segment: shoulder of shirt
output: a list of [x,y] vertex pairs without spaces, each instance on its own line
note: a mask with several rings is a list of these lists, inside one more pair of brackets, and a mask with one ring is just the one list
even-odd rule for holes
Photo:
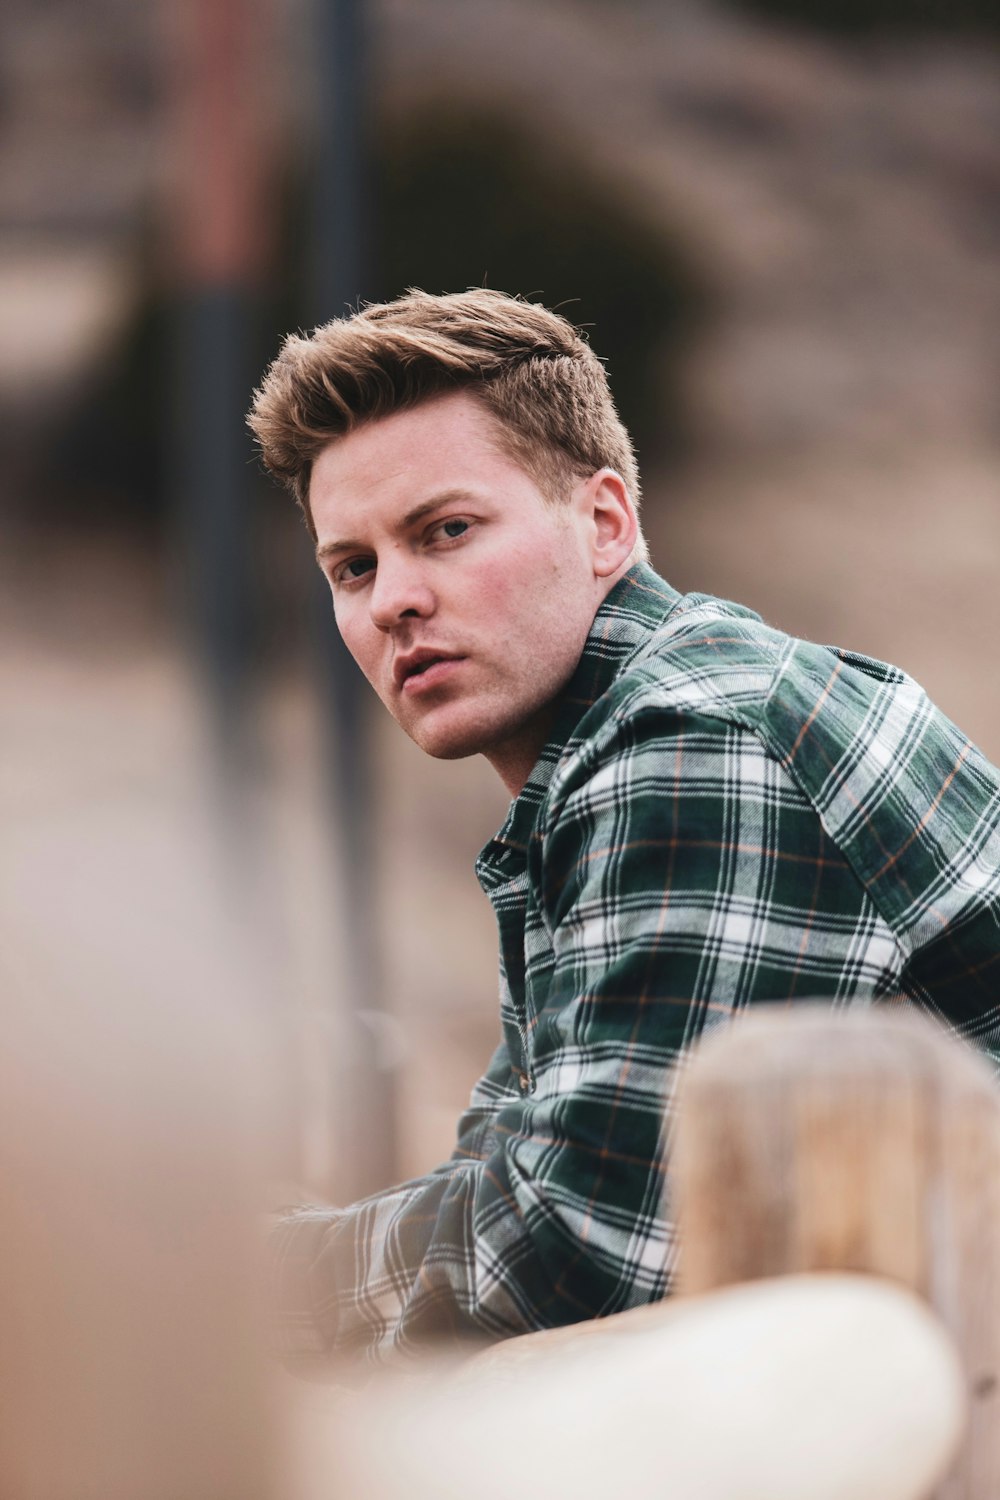
[[676,721],[697,722],[707,731],[734,727],[755,734],[777,760],[788,758],[807,721],[832,755],[841,753],[861,731],[867,708],[877,695],[923,697],[920,688],[901,670],[874,658],[801,639],[770,625],[749,608],[704,594],[679,595],[659,619],[654,618],[621,662],[611,682],[582,717],[561,755],[560,771],[601,756],[617,739],[634,743],[633,731],[644,718],[654,734]]
[[[580,739],[590,737],[604,721],[634,716],[652,708],[686,714],[701,713],[755,728],[779,678],[788,669],[797,648],[808,645],[767,624],[747,607],[695,592],[682,597],[622,663],[612,683],[579,726]],[[811,648],[828,656],[826,648]]]

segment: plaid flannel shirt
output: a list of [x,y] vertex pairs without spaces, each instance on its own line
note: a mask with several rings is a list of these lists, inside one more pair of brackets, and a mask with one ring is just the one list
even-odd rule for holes
[[499,924],[502,1041],[462,1118],[452,1159],[426,1176],[342,1210],[304,1209],[284,1218],[275,1234],[274,1264],[283,1350],[290,1363],[354,1349],[373,1361],[443,1335],[497,1338],[612,1313],[665,1295],[677,1253],[664,1190],[672,1068],[699,1035],[756,1002],[818,997],[840,1007],[904,994],[989,1053],[1000,1041],[1000,776],[905,673],[871,659],[792,639],[741,607],[700,595],[682,597],[645,565],[620,580],[598,612],[548,746],[476,868]]

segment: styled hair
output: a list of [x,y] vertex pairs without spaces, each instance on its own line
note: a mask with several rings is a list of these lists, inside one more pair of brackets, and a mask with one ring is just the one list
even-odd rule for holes
[[[247,421],[259,443],[265,467],[293,493],[315,538],[308,497],[312,463],[329,443],[357,427],[449,392],[467,391],[496,418],[499,446],[532,477],[552,504],[567,498],[573,481],[609,466],[621,476],[637,508],[641,495],[633,443],[615,409],[603,364],[572,323],[544,307],[489,288],[437,296],[413,288],[392,302],[368,305],[355,314],[320,326],[309,336],[289,335],[255,395]],[[646,555],[641,537],[633,556]]]

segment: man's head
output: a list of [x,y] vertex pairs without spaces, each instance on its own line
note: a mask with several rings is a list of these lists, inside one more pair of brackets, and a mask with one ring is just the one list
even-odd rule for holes
[[574,671],[599,602],[643,551],[633,497],[637,482],[631,445],[611,403],[602,365],[568,323],[550,312],[492,292],[476,291],[438,299],[419,292],[320,329],[311,339],[289,339],[265,380],[250,418],[269,467],[293,489],[307,517],[345,642],[387,707],[421,748],[442,759],[483,753],[513,793],[520,789],[548,735],[557,699]]
[[[350,318],[332,320],[307,338],[290,334],[256,394],[249,420],[268,470],[292,491],[315,538],[308,493],[312,467],[322,449],[361,425],[449,392],[466,390],[496,419],[499,440],[511,457],[533,476],[547,499],[558,504],[568,493],[574,480],[606,467],[618,472],[638,510],[640,485],[633,445],[615,410],[603,364],[569,321],[541,306],[486,288],[437,297],[415,289],[390,303],[371,305]],[[640,534],[634,561],[646,559],[646,548]]]

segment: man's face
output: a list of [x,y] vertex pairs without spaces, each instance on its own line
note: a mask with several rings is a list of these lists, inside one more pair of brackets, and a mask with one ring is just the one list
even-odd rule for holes
[[519,790],[544,744],[552,721],[554,702],[575,668],[597,607],[611,584],[594,567],[596,527],[583,480],[564,505],[547,504],[536,482],[497,446],[495,420],[471,395],[456,392],[368,424],[327,446],[314,463],[309,494],[320,563],[331,585],[337,622],[347,646],[386,707],[420,747],[440,759],[484,753],[513,793]]

